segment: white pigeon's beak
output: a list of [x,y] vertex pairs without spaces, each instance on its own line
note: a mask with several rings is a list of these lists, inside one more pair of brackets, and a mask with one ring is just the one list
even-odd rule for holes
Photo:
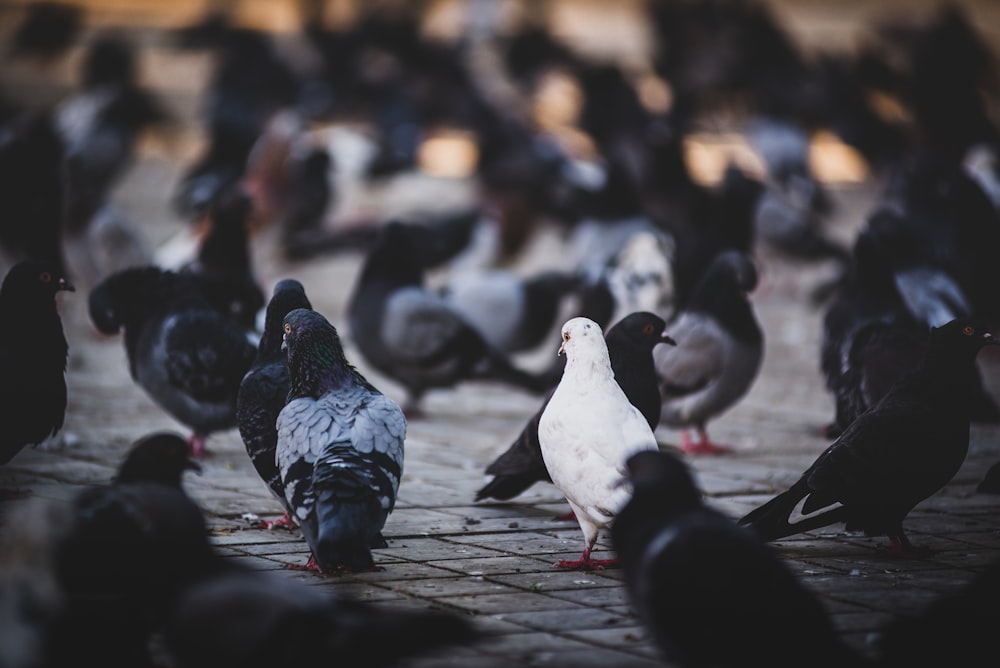
[[565,343],[566,345],[565,339],[561,344],[557,352],[557,356],[561,356],[565,351]]

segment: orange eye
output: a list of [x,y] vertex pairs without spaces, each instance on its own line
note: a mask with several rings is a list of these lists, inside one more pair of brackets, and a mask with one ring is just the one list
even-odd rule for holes
[[285,333],[290,333],[292,329],[291,325],[286,323],[284,326],[284,329]]
[[645,325],[643,329],[644,333],[648,334],[653,332],[653,326],[651,325]]
[[43,283],[49,283],[52,279],[52,275],[48,272],[43,272],[39,274],[39,280]]
[[966,325],[963,329],[963,333],[966,335],[971,335],[975,333],[975,328],[970,325]]
[[564,341],[566,341],[570,340],[571,337],[570,337],[569,333],[564,332],[562,337]]

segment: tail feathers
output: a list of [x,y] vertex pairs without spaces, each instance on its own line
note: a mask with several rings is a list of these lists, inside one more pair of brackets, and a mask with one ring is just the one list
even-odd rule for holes
[[810,495],[812,491],[804,480],[800,480],[788,490],[744,516],[738,524],[751,527],[765,542],[823,527],[846,519],[846,510],[840,503],[815,509],[810,512]]
[[486,468],[485,473],[495,478],[476,493],[476,500],[491,498],[506,500],[518,495],[539,481],[552,482],[541,455],[540,446],[537,440],[537,426],[540,412],[531,419],[515,442]]
[[523,493],[535,483],[544,479],[528,473],[519,475],[499,475],[495,477],[478,491],[475,497],[476,501],[491,498],[499,500],[508,500]]

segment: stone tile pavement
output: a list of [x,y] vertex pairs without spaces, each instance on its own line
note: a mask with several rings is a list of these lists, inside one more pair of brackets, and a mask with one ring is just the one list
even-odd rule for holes
[[[540,399],[499,385],[468,383],[427,395],[427,418],[409,424],[405,468],[397,507],[384,529],[390,547],[376,551],[377,572],[328,577],[286,569],[287,564],[304,564],[309,553],[298,532],[256,529],[249,518],[278,516],[280,508],[253,471],[236,430],[212,436],[203,474],[187,479],[187,488],[209,517],[213,540],[224,555],[340,595],[359,597],[376,605],[447,609],[468,615],[488,635],[480,644],[412,660],[407,667],[574,666],[650,666],[660,664],[656,650],[630,610],[621,583],[622,571],[564,572],[552,567],[559,558],[578,556],[583,542],[575,522],[557,518],[569,509],[554,486],[539,484],[511,503],[473,503],[486,464],[507,447],[539,405]],[[930,558],[904,561],[889,558],[880,551],[886,540],[844,535],[833,527],[775,543],[778,553],[822,600],[849,642],[868,652],[870,635],[892,618],[911,613],[970,579],[977,568],[1000,558],[1000,497],[977,495],[973,490],[988,466],[1000,458],[999,427],[975,425],[969,457],[952,483],[915,509],[906,524],[914,542],[936,550]],[[828,443],[816,431],[830,416],[832,403],[823,389],[816,362],[821,311],[809,307],[804,296],[824,271],[765,256],[762,260],[765,281],[753,298],[766,334],[766,355],[760,379],[741,403],[709,427],[714,437],[735,447],[731,455],[690,460],[710,502],[736,518],[789,485]],[[64,501],[84,486],[107,481],[131,441],[153,429],[185,430],[151,403],[128,377],[121,339],[98,336],[87,321],[85,292],[65,295],[63,311],[70,347],[69,381],[70,401],[64,433],[55,442],[24,451],[0,471],[0,485],[28,488],[35,497]],[[302,280],[316,308],[338,326],[360,257],[348,254],[289,265],[278,256],[265,237],[253,241],[261,279],[267,290],[287,275]],[[184,231],[169,219],[158,186],[176,175],[171,166],[153,159],[142,162],[119,191],[123,207],[146,222],[152,239],[165,240]],[[847,224],[870,202],[871,190],[860,188],[835,191]],[[350,347],[347,355],[384,392],[401,400],[398,386],[371,371]],[[990,388],[1000,392],[1000,357],[986,350],[981,360]],[[556,335],[544,349],[521,360],[526,365],[547,363],[559,343]],[[0,519],[17,513],[23,500],[0,504]],[[664,445],[675,443],[679,434],[662,428],[658,433]],[[542,235],[537,247],[539,259],[554,241]],[[607,535],[600,540],[601,556],[611,556]]]

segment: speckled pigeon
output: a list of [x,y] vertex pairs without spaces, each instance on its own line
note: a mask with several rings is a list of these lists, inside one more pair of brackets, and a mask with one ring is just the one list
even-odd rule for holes
[[369,570],[375,567],[370,548],[387,547],[381,531],[393,508],[402,472],[406,420],[399,406],[371,385],[346,359],[337,329],[316,311],[295,308],[284,319],[284,346],[287,351],[291,385],[287,403],[277,418],[278,441],[276,457],[287,502],[301,528],[313,555],[306,567],[324,572]]

